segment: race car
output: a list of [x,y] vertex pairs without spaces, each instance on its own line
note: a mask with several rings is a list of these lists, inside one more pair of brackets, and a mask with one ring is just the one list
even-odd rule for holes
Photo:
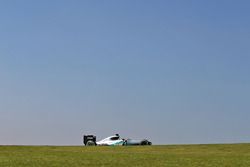
[[95,145],[102,146],[116,146],[120,145],[121,146],[138,145],[152,145],[152,143],[146,139],[141,140],[125,139],[121,139],[119,134],[114,134],[116,135],[110,136],[102,140],[98,141],[96,141],[96,136],[92,135],[84,135],[83,137],[83,141],[84,145],[89,146],[97,146]]

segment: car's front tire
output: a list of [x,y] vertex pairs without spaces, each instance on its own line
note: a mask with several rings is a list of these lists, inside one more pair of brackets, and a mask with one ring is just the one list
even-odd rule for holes
[[152,143],[147,140],[143,140],[140,145],[152,145]]

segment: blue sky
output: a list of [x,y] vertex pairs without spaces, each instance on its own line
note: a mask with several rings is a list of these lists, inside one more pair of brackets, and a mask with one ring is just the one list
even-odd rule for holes
[[123,137],[138,138],[147,138],[158,144],[201,143],[219,143],[250,142],[250,102],[250,46],[250,2],[242,0],[178,1],[121,0],[95,1],[67,1],[60,0],[50,1],[46,0],[42,1],[0,1],[0,135],[0,144],[22,144],[81,145],[81,136],[85,133],[92,133],[97,135],[98,139],[119,132]]

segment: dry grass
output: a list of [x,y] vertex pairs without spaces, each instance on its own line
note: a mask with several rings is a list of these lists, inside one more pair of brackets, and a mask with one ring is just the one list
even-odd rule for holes
[[0,146],[0,166],[7,167],[26,167],[30,166],[35,167],[40,167],[44,166],[49,167],[60,167],[64,166],[71,167],[79,167],[84,166],[95,167],[126,167],[130,166],[137,167],[155,167],[159,166],[172,167],[250,167],[250,144],[226,144],[224,145],[187,145],[165,146],[124,147],[91,147],[77,146],[73,147],[69,146],[68,147],[62,146]]

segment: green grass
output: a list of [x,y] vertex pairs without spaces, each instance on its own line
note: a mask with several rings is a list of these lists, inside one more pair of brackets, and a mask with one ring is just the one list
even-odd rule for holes
[[64,146],[0,146],[0,167],[29,167],[27,166],[36,167],[61,167],[65,166],[70,167],[79,167],[84,166],[95,167],[102,167],[106,166],[117,167],[126,167],[130,166],[135,167],[155,167],[159,166],[172,167],[250,167],[250,144],[227,144],[223,145],[193,145],[159,146],[129,147],[104,147]]

